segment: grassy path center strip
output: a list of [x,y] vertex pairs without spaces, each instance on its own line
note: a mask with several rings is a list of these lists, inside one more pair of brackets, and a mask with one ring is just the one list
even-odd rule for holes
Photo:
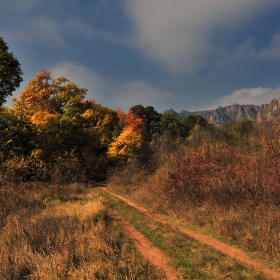
[[104,203],[108,212],[108,214],[122,226],[123,230],[127,235],[133,242],[140,254],[152,264],[160,275],[161,279],[176,280],[180,279],[184,279],[177,270],[169,265],[170,261],[168,257],[160,250],[156,247],[143,235],[139,232],[128,222],[115,210],[110,207]]

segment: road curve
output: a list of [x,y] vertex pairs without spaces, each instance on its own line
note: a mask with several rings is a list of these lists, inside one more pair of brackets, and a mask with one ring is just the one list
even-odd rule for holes
[[184,227],[158,214],[149,211],[143,207],[139,206],[125,198],[110,191],[107,188],[103,187],[101,189],[120,199],[129,205],[135,208],[139,211],[153,219],[164,224],[166,224],[173,228],[174,228],[194,239],[198,241],[207,245],[215,250],[220,252],[225,255],[237,261],[242,263],[247,266],[252,267],[254,270],[259,272],[269,279],[280,280],[280,271],[267,267],[246,255],[243,251],[230,245],[209,237],[203,234],[193,230]]

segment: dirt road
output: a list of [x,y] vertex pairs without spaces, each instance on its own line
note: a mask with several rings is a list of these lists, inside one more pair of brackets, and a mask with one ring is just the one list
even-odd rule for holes
[[131,239],[139,253],[147,260],[153,265],[157,273],[160,278],[159,279],[173,280],[177,280],[184,279],[177,270],[169,265],[170,259],[161,251],[157,247],[153,246],[151,242],[143,235],[139,232],[116,211],[105,204],[108,214],[112,217],[120,224],[127,236]]
[[[230,245],[226,244],[222,242],[209,237],[193,230],[184,227],[170,220],[165,218],[158,214],[152,213],[143,207],[139,206],[125,198],[115,194],[111,192],[104,187],[101,189],[120,199],[129,205],[158,222],[169,225],[170,227],[174,228],[196,240],[207,245],[215,250],[220,252],[225,255],[237,261],[242,263],[247,266],[252,267],[256,271],[263,273],[268,279],[280,280],[280,271],[267,267],[246,255],[243,251]],[[174,278],[167,278],[168,279],[174,279]],[[175,278],[176,280],[181,278]]]

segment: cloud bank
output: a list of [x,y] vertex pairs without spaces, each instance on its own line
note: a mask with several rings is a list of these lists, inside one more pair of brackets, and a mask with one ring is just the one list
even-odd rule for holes
[[[144,106],[148,106],[152,104],[157,104],[163,101],[165,102],[172,99],[173,95],[166,91],[159,89],[143,80],[124,81],[124,82],[117,81],[108,77],[103,77],[98,73],[91,70],[81,65],[76,65],[75,63],[65,62],[60,62],[52,67],[52,77],[55,78],[62,76],[66,77],[69,80],[83,87],[88,88],[88,93],[85,99],[93,99],[97,102],[103,104],[111,108],[120,108],[127,111],[131,107],[138,104],[142,104]],[[167,108],[155,108],[158,110],[164,110]]]
[[221,97],[221,98],[217,99],[213,102],[213,106],[210,107],[215,108],[216,108],[220,105],[225,106],[233,104],[250,104],[257,105],[266,104],[270,102],[270,101],[274,99],[278,99],[278,95],[280,91],[280,87],[276,88],[277,89],[268,88],[256,87],[258,88],[253,88],[247,89],[245,88],[234,91],[231,95]]
[[[232,30],[242,31],[243,25],[249,22],[253,18],[266,9],[279,5],[279,1],[273,0],[236,0],[232,1],[216,0],[149,0],[125,0],[125,6],[127,14],[133,23],[135,29],[132,38],[132,45],[143,52],[150,58],[162,64],[171,71],[193,73],[207,67],[211,67],[223,53],[229,56],[233,55],[234,46],[231,50],[220,44],[213,39],[213,31],[218,31],[223,37]],[[271,47],[267,50],[260,51],[260,56],[268,56],[278,54],[279,48],[279,40],[276,34]]]

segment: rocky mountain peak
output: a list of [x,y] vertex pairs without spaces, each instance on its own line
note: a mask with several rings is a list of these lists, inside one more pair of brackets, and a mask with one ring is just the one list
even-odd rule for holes
[[250,104],[246,105],[234,104],[227,106],[218,106],[217,109],[210,110],[192,111],[188,111],[182,110],[178,113],[172,109],[168,110],[169,112],[174,114],[180,117],[180,118],[184,118],[188,115],[200,115],[205,118],[209,122],[218,125],[231,121],[235,121],[239,122],[245,119],[249,119],[253,121],[260,122],[264,120],[269,120],[277,116],[280,109],[280,93],[279,94],[279,98],[271,100],[270,104],[254,105]]

